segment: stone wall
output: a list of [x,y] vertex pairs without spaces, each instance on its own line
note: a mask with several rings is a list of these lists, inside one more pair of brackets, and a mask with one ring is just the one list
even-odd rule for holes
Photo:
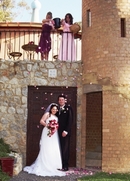
[[[130,157],[130,139],[129,141],[130,133],[130,122],[129,124],[130,116],[129,112],[130,102],[130,55],[129,51],[130,33],[129,34],[130,26],[130,13],[129,9],[130,5],[130,2],[125,0],[119,0],[115,1],[109,0],[105,1],[101,0],[83,0],[82,7],[83,12],[82,17],[83,17],[82,22],[82,47],[83,71],[83,85],[89,88],[89,92],[98,91],[93,89],[92,85],[100,85],[103,92],[103,119],[102,121],[103,125],[103,129],[102,160],[102,170],[104,171],[125,172],[130,171],[130,165],[129,161]],[[121,18],[124,18],[125,22],[126,37],[121,37]],[[88,23],[87,11],[91,12],[91,26],[88,26],[87,21]],[[84,124],[87,117],[83,116]],[[85,145],[85,140],[83,140],[81,145]],[[82,137],[86,134],[84,129],[84,134]],[[86,102],[84,100],[83,104]],[[84,165],[84,162],[81,164]],[[85,152],[83,156],[84,158]]]
[[[0,137],[4,138],[7,143],[11,145],[12,149],[16,151],[20,154],[25,158],[26,150],[26,134],[27,112],[28,112],[27,107],[27,85],[41,86],[39,85],[46,86],[66,86],[77,87],[77,143],[78,147],[77,152],[77,167],[80,163],[80,151],[81,145],[80,138],[81,126],[80,128],[81,120],[81,104],[82,86],[81,88],[82,80],[82,62],[73,62],[73,63],[57,61],[56,62],[42,61],[32,60],[34,61],[25,60],[27,61],[12,61],[8,60],[8,61],[1,60],[0,65]],[[57,77],[52,77],[54,76],[48,74],[49,70],[53,70],[54,68],[57,73]],[[23,160],[23,164],[25,165],[25,160]]]
[[18,153],[11,152],[9,155],[13,157],[14,159],[13,174],[13,176],[18,175],[21,170],[22,172],[23,166],[22,162],[23,163],[22,155]]

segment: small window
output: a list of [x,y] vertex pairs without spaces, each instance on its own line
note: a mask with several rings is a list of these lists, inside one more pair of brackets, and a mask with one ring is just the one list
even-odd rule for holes
[[121,26],[121,37],[126,37],[126,22],[125,18],[121,18],[120,22]]
[[87,10],[87,26],[90,27],[91,25],[91,11],[90,10],[91,9]]

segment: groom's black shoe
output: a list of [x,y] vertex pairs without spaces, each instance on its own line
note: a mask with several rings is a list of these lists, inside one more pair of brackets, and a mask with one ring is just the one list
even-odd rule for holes
[[68,169],[69,168],[65,167],[64,166],[63,171],[68,171]]
[[68,171],[68,168],[64,167],[66,168],[58,169],[56,170],[63,171]]

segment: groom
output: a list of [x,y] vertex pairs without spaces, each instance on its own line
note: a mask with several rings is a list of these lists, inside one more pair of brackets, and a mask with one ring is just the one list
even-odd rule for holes
[[64,103],[66,103],[66,97],[63,95],[59,95],[58,98],[59,107],[59,111],[57,115],[58,116],[59,128],[58,130],[60,143],[61,148],[62,164],[62,170],[64,171],[68,171],[69,161],[69,154],[70,140],[71,130],[73,118],[72,113],[72,108]]

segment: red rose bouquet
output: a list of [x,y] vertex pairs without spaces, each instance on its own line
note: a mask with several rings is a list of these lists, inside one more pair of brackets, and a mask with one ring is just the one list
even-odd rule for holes
[[47,126],[47,127],[49,130],[47,135],[50,137],[55,133],[59,126],[59,125],[56,120],[50,120]]

